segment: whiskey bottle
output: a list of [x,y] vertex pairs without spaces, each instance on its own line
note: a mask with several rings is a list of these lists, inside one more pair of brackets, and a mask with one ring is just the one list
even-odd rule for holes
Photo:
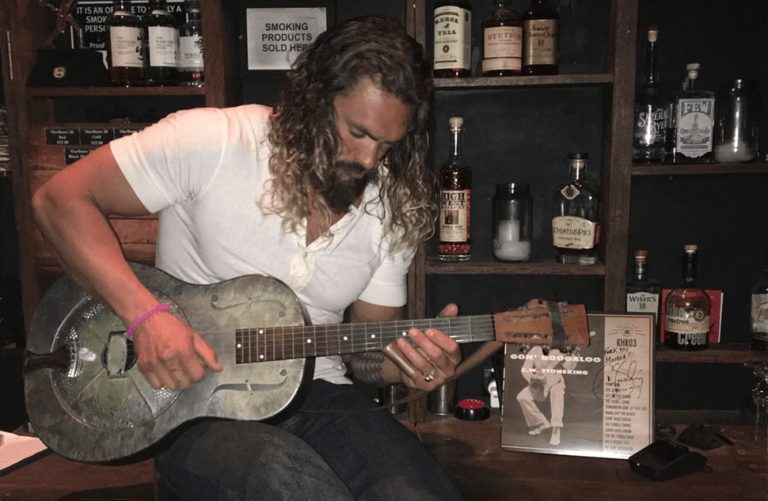
[[186,22],[179,27],[179,53],[178,80],[180,85],[200,87],[204,86],[204,71],[203,38],[200,11],[200,0],[185,0]]
[[438,258],[442,261],[468,261],[471,256],[470,219],[471,211],[471,169],[463,163],[462,152],[462,137],[463,117],[456,116],[449,119],[450,141],[449,155],[447,160],[443,165],[439,173],[440,191],[439,232],[439,245]]
[[166,0],[150,0],[149,9],[145,18],[145,23],[147,27],[147,55],[146,80],[148,85],[175,85],[177,75],[179,34],[175,19],[167,9]]
[[434,11],[434,49],[433,74],[435,78],[469,77],[471,73],[471,4],[465,0],[442,0],[437,2]]
[[585,182],[586,177],[588,153],[571,153],[568,155],[570,170],[570,182],[557,188],[554,194],[554,212],[552,222],[553,242],[557,259],[561,263],[590,265],[597,263],[597,254],[596,250],[600,235],[599,202],[599,195],[597,187]]
[[113,85],[122,86],[133,86],[144,85],[145,79],[144,40],[144,27],[141,17],[132,13],[130,0],[114,0],[113,5],[113,10],[106,20],[108,48],[107,55],[110,80]]
[[482,73],[487,76],[507,76],[520,74],[522,61],[523,28],[517,12],[507,7],[507,0],[494,0],[492,9],[483,23],[483,50]]
[[650,26],[647,33],[645,72],[644,84],[638,92],[636,97],[634,112],[635,122],[634,126],[633,157],[634,161],[648,163],[665,161],[666,153],[667,116],[668,106],[660,92],[658,84],[657,55],[658,29],[654,26]]
[[698,250],[697,245],[688,244],[684,246],[683,263],[683,284],[679,287],[671,290],[666,299],[665,306],[665,345],[672,348],[683,350],[700,350],[708,347],[708,335],[711,327],[710,318],[711,301],[707,293],[696,285]]
[[698,79],[700,66],[697,62],[686,65],[687,77],[684,83],[683,90],[675,95],[672,128],[674,147],[672,153],[672,163],[707,163],[712,161],[715,98],[713,92],[698,89]]
[[752,287],[751,294],[751,344],[753,349],[761,351],[768,351],[768,264],[763,269],[761,279]]
[[653,317],[653,330],[658,340],[658,328],[661,286],[659,282],[649,276],[647,263],[648,255],[648,250],[636,250],[634,253],[634,260],[631,280],[628,281],[626,289],[626,311],[637,313],[650,313]]
[[554,10],[548,7],[547,0],[532,0],[529,10],[523,14],[524,43],[522,69],[522,75],[548,75],[558,73],[558,36],[559,14]]

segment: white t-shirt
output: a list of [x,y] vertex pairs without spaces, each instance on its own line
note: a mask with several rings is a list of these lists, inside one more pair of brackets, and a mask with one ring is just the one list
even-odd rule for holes
[[[381,211],[381,203],[365,204],[378,196],[378,187],[368,186],[359,209],[354,207],[331,228],[334,237],[320,237],[307,246],[305,225],[298,233],[283,232],[280,217],[263,211],[258,204],[270,175],[268,169],[269,150],[267,131],[270,109],[256,104],[223,109],[205,108],[177,112],[138,133],[115,140],[110,147],[125,177],[147,210],[160,215],[155,266],[189,283],[209,284],[247,274],[264,274],[280,279],[292,289],[305,307],[314,325],[341,323],[346,306],[358,299],[378,305],[398,307],[406,303],[406,275],[415,250],[411,248],[389,255],[388,238],[383,235],[383,222],[374,214]],[[349,383],[340,356],[317,358],[314,376],[336,383]]]

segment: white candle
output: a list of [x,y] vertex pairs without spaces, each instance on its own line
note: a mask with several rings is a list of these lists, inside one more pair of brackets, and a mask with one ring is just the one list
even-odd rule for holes
[[721,163],[734,162],[746,162],[752,160],[755,154],[753,148],[749,147],[747,143],[739,141],[738,143],[727,143],[715,146],[714,151],[714,156],[716,161]]
[[508,261],[526,261],[529,259],[531,251],[531,243],[527,241],[508,242],[494,239],[493,244],[493,252],[495,257],[501,260]]
[[520,240],[520,226],[519,221],[515,219],[509,220],[499,220],[497,227],[497,240],[504,242],[516,242]]

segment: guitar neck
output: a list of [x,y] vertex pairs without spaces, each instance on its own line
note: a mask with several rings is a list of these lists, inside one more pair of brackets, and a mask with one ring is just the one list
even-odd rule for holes
[[379,351],[399,337],[406,337],[409,328],[414,327],[423,330],[437,327],[459,343],[487,341],[495,339],[494,320],[492,315],[474,315],[457,317],[330,325],[273,327],[265,328],[238,329],[235,333],[236,363],[250,363],[374,351]]

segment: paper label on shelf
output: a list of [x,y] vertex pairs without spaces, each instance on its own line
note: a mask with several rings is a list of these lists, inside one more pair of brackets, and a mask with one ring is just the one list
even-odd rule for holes
[[441,202],[439,220],[439,237],[441,242],[466,242],[469,238],[470,190],[441,190]]
[[695,158],[701,157],[712,150],[714,122],[714,107],[715,103],[713,98],[692,98],[690,99],[678,99],[676,107],[676,143],[677,151],[686,157]]
[[529,20],[524,22],[524,31],[526,34],[526,41],[524,55],[523,53],[524,64],[529,65],[550,65],[557,64],[557,52],[558,24],[557,20],[551,19],[542,19],[538,20]]
[[434,70],[461,68],[469,70],[471,62],[471,11],[455,6],[444,6],[435,8],[434,13]]
[[752,333],[768,333],[768,294],[752,294],[751,305],[751,311]]
[[658,320],[659,308],[659,302],[660,294],[656,293],[642,292],[636,292],[632,293],[627,293],[626,300],[626,308],[627,312],[642,313],[649,313],[653,315],[653,322],[655,326]]
[[136,27],[120,27],[115,26],[110,27],[111,53],[111,65],[114,67],[143,67],[143,62],[141,54],[141,42],[142,36],[141,29]]
[[555,247],[567,249],[593,249],[597,239],[599,224],[584,218],[569,216],[556,216],[552,221],[553,243]]

